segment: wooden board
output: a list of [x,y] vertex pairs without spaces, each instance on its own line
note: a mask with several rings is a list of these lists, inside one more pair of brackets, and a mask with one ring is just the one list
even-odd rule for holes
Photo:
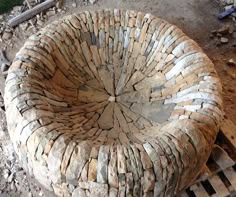
[[56,4],[56,0],[48,0],[32,8],[13,18],[8,21],[9,26],[14,27],[27,20],[38,14],[43,11],[47,9],[48,9]]

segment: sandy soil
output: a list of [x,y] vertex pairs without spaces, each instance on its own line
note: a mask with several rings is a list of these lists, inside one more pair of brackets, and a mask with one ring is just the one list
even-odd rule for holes
[[[181,28],[186,34],[197,42],[203,49],[213,62],[218,73],[222,81],[225,113],[236,125],[236,66],[228,66],[227,61],[232,58],[236,58],[236,39],[229,35],[225,36],[229,38],[229,43],[217,47],[218,42],[218,38],[210,38],[211,30],[217,30],[225,24],[229,24],[232,28],[234,25],[232,19],[227,19],[223,21],[219,21],[216,16],[219,11],[219,5],[216,1],[208,0],[203,1],[187,0],[99,0],[94,5],[86,4],[80,0],[66,0],[65,4],[66,10],[48,18],[42,26],[43,26],[59,17],[83,10],[109,8],[119,8],[139,10],[145,12],[150,12],[155,15],[160,17]],[[27,179],[26,175],[19,165],[15,156],[12,152],[12,147],[7,134],[4,119],[4,111],[0,109],[0,118],[1,122],[0,133],[0,173],[4,174],[7,168],[10,171],[9,176],[14,172],[13,181],[8,181],[9,177],[5,179],[1,177],[0,186],[0,196],[49,196],[49,194],[45,194],[36,183]],[[0,48],[6,48],[7,57],[11,60],[14,58],[15,54],[23,44],[26,38],[34,32],[33,28],[29,28],[24,32],[19,28],[17,28],[11,41],[0,43]],[[77,2],[77,7],[75,8],[71,6],[73,2]],[[14,181],[15,188],[11,185]],[[8,166],[7,161],[12,163]]]

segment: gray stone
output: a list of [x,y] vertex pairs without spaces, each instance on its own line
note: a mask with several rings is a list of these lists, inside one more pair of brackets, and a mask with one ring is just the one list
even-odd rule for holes
[[137,146],[131,145],[130,146],[134,154],[135,159],[137,166],[137,171],[139,175],[139,177],[142,177],[143,175],[143,170],[141,161],[139,152],[137,148],[135,147]]
[[107,183],[108,177],[108,165],[109,151],[109,147],[107,146],[101,146],[99,150],[98,158],[97,173],[97,182],[102,183]]
[[131,110],[137,113],[138,113],[149,120],[151,120],[157,123],[162,123],[167,120],[170,116],[175,106],[175,104],[167,104],[163,105],[163,101],[153,101],[155,102],[150,102],[139,104],[134,103],[131,108]]
[[89,0],[89,1],[92,5],[98,0]]
[[117,167],[117,153],[115,148],[113,147],[110,152],[111,156],[110,154],[110,159],[108,167],[108,182],[111,187],[118,188],[118,182]]
[[150,92],[152,91],[148,88],[147,88],[140,90],[122,94],[121,96],[117,97],[117,100],[121,102],[121,103],[125,102],[132,103],[139,103],[148,102],[150,97]]
[[118,173],[126,173],[126,162],[125,155],[124,155],[122,146],[119,146],[118,144],[117,149],[117,159]]
[[60,183],[61,181],[61,173],[60,169],[62,160],[63,153],[65,152],[67,143],[66,142],[66,137],[63,135],[56,140],[52,147],[52,148],[49,153],[47,161],[49,172],[49,176],[53,183]]
[[118,189],[111,187],[109,190],[109,197],[117,197],[118,193]]
[[149,157],[151,160],[153,162],[159,159],[159,157],[157,153],[153,147],[148,143],[144,143],[146,144],[143,144],[143,146],[145,150],[149,156]]
[[80,102],[99,102],[108,100],[109,96],[103,92],[102,92],[98,90],[96,90],[90,87],[85,85],[81,85],[80,88],[79,92],[79,96],[78,98]]
[[86,197],[86,194],[84,190],[79,187],[78,187],[73,191],[72,196],[73,197]]
[[132,173],[126,173],[126,196],[132,195],[133,193],[133,188],[134,186]]
[[102,184],[94,182],[90,182],[89,184],[89,188],[90,194],[89,196],[99,197],[108,196],[108,185],[106,184]]
[[115,103],[109,103],[105,108],[103,112],[98,120],[99,127],[102,129],[108,130],[112,128],[113,126],[113,120],[114,122],[113,118],[114,104]]
[[80,175],[82,171],[83,167],[86,163],[88,161],[91,150],[90,144],[88,142],[84,141],[82,142],[76,146],[74,150],[70,159],[70,162],[68,168],[67,166],[66,174],[66,178],[69,183],[73,184],[76,182]]
[[13,34],[10,32],[5,31],[2,36],[3,41],[4,40],[8,40],[11,39]]
[[166,81],[165,76],[161,73],[156,73],[156,74],[150,77],[147,77],[145,78],[141,81],[135,85],[135,89],[138,90],[146,88],[150,88],[159,87],[163,85]]
[[146,169],[152,168],[153,165],[151,160],[150,159],[148,155],[145,151],[140,151],[140,155],[143,168],[143,169],[147,170]]
[[114,83],[113,74],[107,70],[105,66],[101,66],[103,67],[99,69],[98,72],[101,80],[104,86],[104,87],[109,94],[109,95],[114,96]]

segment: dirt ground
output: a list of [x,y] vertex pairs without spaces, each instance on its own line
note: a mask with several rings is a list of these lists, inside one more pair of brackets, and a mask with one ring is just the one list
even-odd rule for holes
[[[230,18],[220,21],[216,18],[220,8],[218,2],[213,0],[198,1],[194,0],[99,0],[93,5],[84,3],[82,0],[66,0],[65,3],[66,10],[57,13],[44,20],[43,24],[36,25],[37,29],[41,28],[39,25],[44,26],[59,17],[83,10],[92,10],[106,8],[118,8],[139,10],[145,12],[150,12],[155,15],[164,19],[171,23],[176,25],[182,29],[186,34],[198,43],[213,62],[218,73],[222,81],[225,114],[236,124],[236,66],[230,66],[227,64],[228,60],[232,58],[236,60],[236,38],[230,35],[224,35],[229,39],[229,43],[219,45],[219,39],[216,37],[210,38],[211,31],[221,28],[224,24],[229,24],[231,28],[235,28],[236,33],[236,27]],[[0,111],[0,167],[0,172],[3,176],[0,181],[0,196],[47,196],[35,182],[27,179],[25,172],[21,169],[16,157],[13,153],[13,149],[9,140],[5,123],[4,112],[2,108]],[[11,40],[0,42],[0,49],[6,49],[6,54],[10,61],[12,60],[17,52],[23,44],[26,38],[37,30],[30,27],[25,31],[22,31],[19,27],[15,29],[14,34]],[[72,7],[72,3],[76,3],[78,7]]]

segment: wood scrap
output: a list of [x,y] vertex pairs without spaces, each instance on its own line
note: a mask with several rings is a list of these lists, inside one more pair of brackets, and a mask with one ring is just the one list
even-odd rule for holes
[[9,26],[14,27],[27,20],[33,17],[41,12],[50,8],[54,6],[55,6],[55,5],[57,1],[55,0],[48,0],[32,8],[13,18],[8,21]]
[[[29,4],[29,0],[25,0],[27,5],[29,9],[32,9],[32,7],[30,3]],[[33,24],[33,20],[30,19],[29,21],[32,26],[35,27],[34,22]]]

